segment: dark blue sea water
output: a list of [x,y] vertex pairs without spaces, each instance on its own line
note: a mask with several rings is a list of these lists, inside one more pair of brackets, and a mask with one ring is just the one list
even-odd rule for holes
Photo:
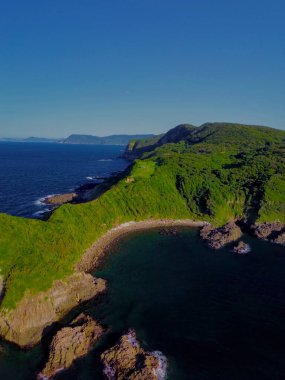
[[125,147],[121,146],[77,145],[37,143],[22,143],[0,142],[0,211],[8,214],[27,217],[40,217],[43,211],[48,211],[48,207],[40,202],[41,198],[54,194],[69,192],[80,185],[96,181],[96,176],[109,176],[113,172],[123,170],[128,164],[126,160],[120,158]]

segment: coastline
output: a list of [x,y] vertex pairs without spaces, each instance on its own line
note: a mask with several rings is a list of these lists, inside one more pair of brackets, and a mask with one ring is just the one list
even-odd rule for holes
[[147,230],[157,228],[189,227],[202,227],[209,224],[207,221],[196,221],[189,219],[148,219],[141,221],[132,221],[121,224],[120,225],[109,230],[94,242],[83,254],[80,260],[75,266],[75,270],[89,273],[98,267],[107,252],[116,242],[118,240],[124,236],[128,235],[129,233]]
[[56,280],[50,289],[36,294],[27,293],[12,311],[0,313],[0,336],[7,341],[11,342],[22,348],[31,348],[40,342],[45,334],[53,324],[61,320],[71,311],[85,302],[94,298],[106,291],[107,285],[104,279],[93,277],[92,273],[101,263],[110,248],[121,238],[129,233],[157,228],[196,227],[198,228],[210,224],[204,221],[196,221],[188,219],[150,219],[136,222],[132,221],[124,223],[109,230],[94,242],[83,254],[79,262],[74,268],[74,273],[62,280]]

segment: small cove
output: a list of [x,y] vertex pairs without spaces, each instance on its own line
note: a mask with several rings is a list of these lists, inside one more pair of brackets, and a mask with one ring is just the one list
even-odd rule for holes
[[[95,275],[107,279],[109,286],[108,293],[98,302],[85,305],[84,310],[110,329],[109,334],[87,357],[77,362],[71,370],[58,376],[58,379],[68,380],[75,379],[85,380],[102,379],[98,358],[102,350],[112,345],[125,330],[131,327],[136,329],[139,338],[146,349],[162,351],[167,357],[169,362],[168,380],[249,379],[278,379],[285,375],[284,355],[285,347],[285,328],[284,324],[285,304],[285,252],[284,247],[263,242],[248,236],[244,238],[252,246],[252,252],[244,256],[234,254],[227,249],[213,251],[207,248],[200,240],[197,229],[181,228],[178,235],[161,235],[157,229],[128,234],[113,246],[107,256],[101,269],[96,271]],[[40,346],[30,351],[21,351],[10,345],[4,343],[4,351],[0,356],[0,378],[11,380],[31,380],[35,378],[35,372],[41,369],[44,359],[45,347]]]

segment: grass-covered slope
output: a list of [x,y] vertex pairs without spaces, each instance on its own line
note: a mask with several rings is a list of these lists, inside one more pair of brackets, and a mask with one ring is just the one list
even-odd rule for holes
[[186,138],[192,132],[197,128],[192,125],[188,124],[181,124],[170,130],[167,133],[140,140],[132,139],[128,144],[125,151],[125,157],[127,158],[134,159],[140,157],[143,153],[149,152],[162,145],[169,143],[176,143]]
[[135,161],[128,174],[97,199],[89,203],[74,205],[66,204],[57,209],[47,222],[18,218],[0,214],[0,267],[2,276],[6,279],[6,293],[2,303],[2,308],[13,308],[27,290],[35,292],[49,288],[53,280],[70,274],[85,250],[99,237],[112,227],[128,221],[152,218],[188,218],[211,221],[217,224],[224,224],[227,220],[242,218],[252,223],[279,220],[285,224],[285,132],[263,127],[255,127],[227,124],[206,124],[198,128],[190,126],[183,129],[183,134],[181,138],[172,130],[165,142],[141,154],[141,159]]

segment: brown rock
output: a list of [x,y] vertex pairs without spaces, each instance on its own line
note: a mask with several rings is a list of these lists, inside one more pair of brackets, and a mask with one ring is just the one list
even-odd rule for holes
[[3,338],[16,344],[22,347],[30,347],[40,342],[45,329],[62,318],[75,307],[81,303],[91,299],[103,292],[106,288],[106,282],[102,279],[95,279],[92,275],[81,272],[76,272],[68,277],[64,280],[59,280],[55,281],[52,287],[48,291],[35,294],[26,294],[19,303],[16,308],[6,313],[2,312],[0,315],[0,334]]
[[234,252],[240,254],[246,254],[250,252],[251,250],[250,246],[244,242],[242,241],[240,241],[233,249]]
[[256,236],[261,239],[264,240],[283,245],[285,245],[285,225],[279,222],[266,222],[268,223],[256,224],[251,227],[255,235]]
[[54,337],[51,344],[48,362],[46,364],[44,368],[40,374],[38,374],[37,379],[50,379],[60,372],[67,369],[79,358],[85,356],[92,347],[101,337],[104,331],[102,327],[92,318],[82,313],[81,315],[71,322],[70,326],[62,328]]
[[151,352],[146,352],[140,345],[138,341],[134,330],[129,330],[126,334],[121,337],[119,343],[110,349],[104,352],[101,356],[101,360],[104,366],[103,372],[107,380],[161,380],[165,378],[167,365],[166,359],[161,352],[157,351]]
[[207,225],[202,228],[200,232],[200,236],[201,236],[203,240],[207,241],[209,246],[214,249],[219,249],[227,244],[239,239],[243,233],[238,226],[233,222],[229,222],[220,228],[216,228],[211,225]]
[[276,238],[272,240],[272,242],[283,245],[285,245],[285,232],[281,232]]
[[63,194],[60,194],[44,198],[43,203],[54,205],[59,205],[70,202],[77,198],[77,194],[75,193],[67,193]]

